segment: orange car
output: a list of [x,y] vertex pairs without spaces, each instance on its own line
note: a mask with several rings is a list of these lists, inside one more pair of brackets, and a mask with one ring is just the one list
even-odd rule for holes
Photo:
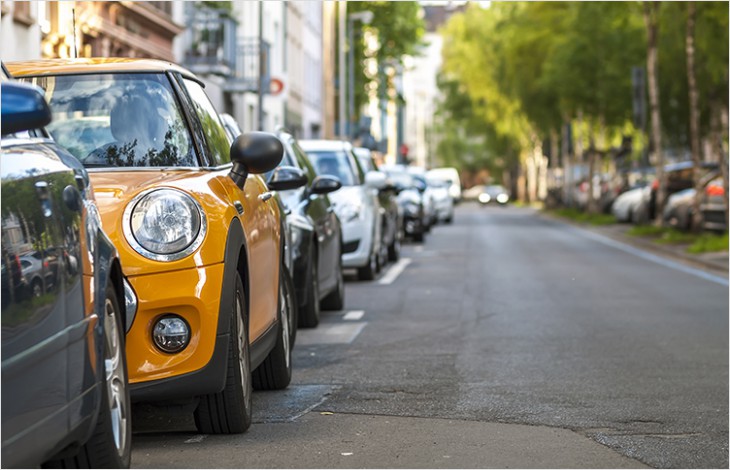
[[[53,123],[47,128],[53,138],[77,157],[88,169],[101,215],[103,228],[117,247],[129,286],[126,299],[128,310],[127,358],[132,401],[192,403],[198,430],[207,433],[244,432],[250,424],[252,387],[274,390],[288,386],[291,376],[291,348],[296,322],[289,275],[284,264],[283,216],[260,174],[274,169],[282,158],[283,148],[277,137],[266,133],[247,133],[231,142],[201,83],[191,72],[162,61],[123,59],[78,59],[7,63],[13,76],[44,88],[53,111]],[[284,180],[270,184],[272,190],[292,184]]]

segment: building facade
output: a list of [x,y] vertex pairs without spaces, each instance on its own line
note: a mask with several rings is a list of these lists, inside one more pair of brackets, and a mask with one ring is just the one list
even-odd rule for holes
[[0,4],[0,58],[4,61],[35,59],[40,58],[41,54],[40,40],[41,30],[39,15],[41,11],[41,2],[21,1],[11,1],[3,0]]

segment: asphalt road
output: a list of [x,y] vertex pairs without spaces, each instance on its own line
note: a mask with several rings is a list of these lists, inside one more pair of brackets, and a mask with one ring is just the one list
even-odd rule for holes
[[728,467],[728,279],[703,274],[670,261],[663,262],[590,232],[544,218],[530,209],[464,206],[459,205],[453,225],[435,227],[423,245],[410,244],[403,247],[404,260],[374,282],[347,282],[346,311],[326,313],[319,329],[300,330],[295,349],[293,383],[287,391],[254,393],[255,423],[246,434],[230,436],[199,435],[189,415],[170,415],[141,405],[134,409],[133,467],[151,468],[507,468]]

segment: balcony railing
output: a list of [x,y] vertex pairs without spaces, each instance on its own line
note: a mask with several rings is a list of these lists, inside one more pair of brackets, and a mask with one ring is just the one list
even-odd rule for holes
[[193,2],[186,2],[186,22],[188,26],[186,37],[185,66],[193,72],[200,75],[213,74],[226,78],[224,86],[225,91],[233,93],[258,92],[259,84],[259,60],[263,59],[262,85],[267,94],[270,88],[270,43],[263,41],[260,49],[258,38],[252,37],[237,38],[237,24],[228,11],[209,8]]
[[270,87],[270,74],[269,70],[270,58],[270,44],[265,41],[261,43],[261,51],[259,48],[259,43],[258,38],[239,38],[238,43],[234,73],[228,79],[225,85],[225,90],[234,93],[253,92],[257,92],[259,83],[258,81],[260,73],[259,66],[259,61],[261,57],[264,61],[263,66],[262,83],[264,92],[268,94]]
[[223,10],[213,9],[197,5],[195,2],[186,2],[186,19],[187,23],[185,61],[186,66],[193,72],[199,74],[214,74],[226,77],[232,75],[235,68],[236,58],[236,35],[237,23]]

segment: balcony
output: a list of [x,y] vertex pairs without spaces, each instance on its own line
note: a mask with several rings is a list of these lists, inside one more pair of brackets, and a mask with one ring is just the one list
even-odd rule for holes
[[236,57],[234,73],[229,77],[224,86],[225,91],[233,93],[258,92],[259,64],[260,57],[264,60],[262,77],[263,83],[263,88],[267,94],[270,87],[270,74],[269,70],[270,56],[270,44],[265,41],[261,43],[261,52],[259,49],[259,43],[258,38],[245,37],[239,38]]
[[233,75],[236,67],[236,36],[237,24],[227,11],[200,6],[194,2],[186,2],[186,20],[188,27],[186,33],[185,66],[194,73],[203,75],[212,74],[227,77]]
[[201,75],[217,75],[225,78],[224,91],[232,93],[258,92],[259,81],[259,60],[263,57],[263,89],[268,92],[270,84],[269,66],[270,62],[270,44],[262,41],[260,49],[257,37],[237,37],[237,22],[230,16],[230,11],[210,8],[195,2],[186,2],[186,22],[188,26],[185,38],[186,43],[184,63],[186,67],[194,73]]

